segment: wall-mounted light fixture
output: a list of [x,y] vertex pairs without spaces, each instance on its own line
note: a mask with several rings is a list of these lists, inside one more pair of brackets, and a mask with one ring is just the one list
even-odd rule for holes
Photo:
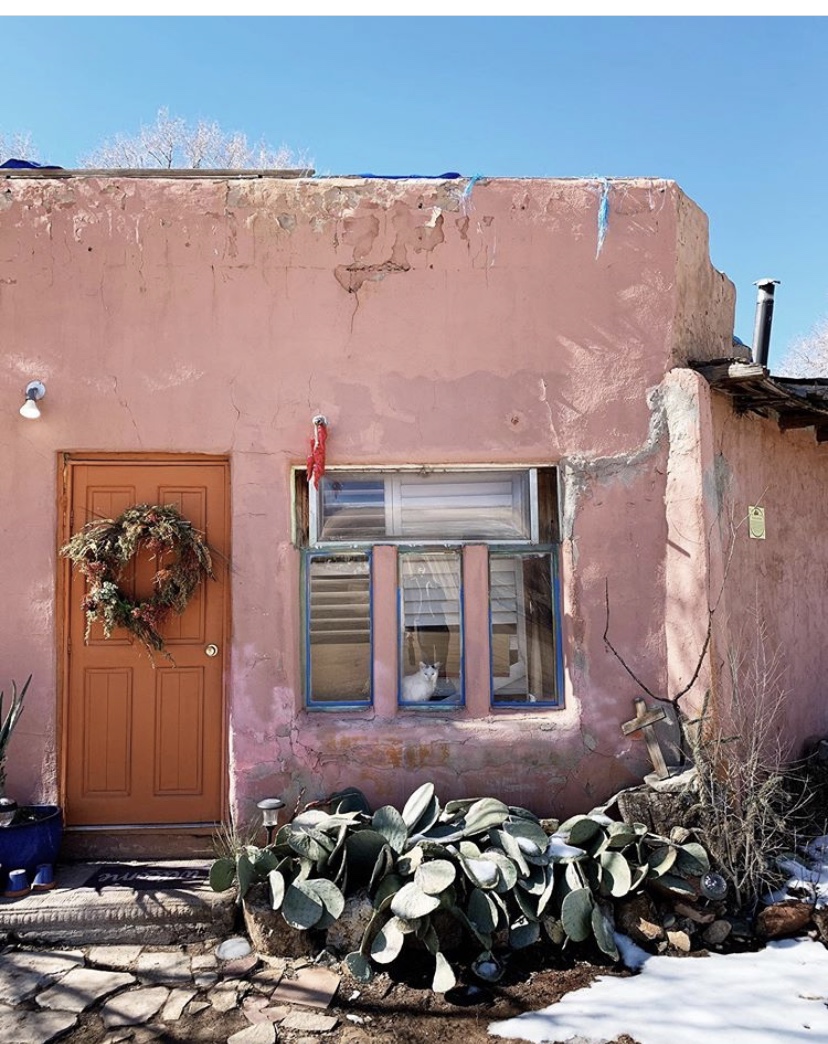
[[46,389],[43,383],[39,381],[31,381],[27,386],[25,392],[25,400],[19,411],[20,415],[28,419],[38,419],[41,415],[40,410],[37,404],[45,395]]

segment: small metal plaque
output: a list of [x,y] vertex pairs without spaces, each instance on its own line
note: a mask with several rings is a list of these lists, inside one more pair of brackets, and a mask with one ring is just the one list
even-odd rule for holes
[[752,539],[760,539],[764,540],[766,538],[765,517],[765,509],[757,506],[749,506],[748,511],[749,534]]

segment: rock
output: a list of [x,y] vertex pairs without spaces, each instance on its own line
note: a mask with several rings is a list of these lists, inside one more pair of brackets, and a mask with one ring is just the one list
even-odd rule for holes
[[326,940],[329,947],[337,953],[345,954],[358,950],[368,924],[375,911],[366,890],[360,890],[346,900],[343,912],[337,920],[328,930]]
[[269,998],[265,996],[251,996],[245,998],[242,1003],[242,1011],[250,1024],[255,1024],[265,1021],[270,1021],[267,1017],[261,1014],[261,1010],[269,1005]]
[[311,1032],[328,1032],[334,1029],[338,1023],[338,1017],[321,1015],[315,1012],[293,1012],[281,1022],[280,1028],[284,1030]]
[[37,995],[36,1002],[42,1008],[80,1013],[90,1007],[93,1003],[123,987],[135,983],[133,975],[123,972],[96,970],[83,967],[76,967],[71,970],[56,984],[49,989]]
[[813,910],[812,917],[817,933],[818,937],[823,944],[828,946],[828,907],[822,907]]
[[233,937],[226,940],[219,945],[216,950],[216,957],[223,961],[246,957],[252,952],[252,948],[248,940],[242,937]]
[[811,921],[813,910],[811,905],[795,900],[784,900],[761,909],[757,919],[757,932],[762,938],[771,939],[796,934],[804,930]]
[[[617,797],[619,812],[624,822],[630,824],[637,822],[643,823],[654,833],[666,837],[676,825],[684,825],[696,801],[696,795],[685,790],[678,793],[666,793],[658,792],[646,786],[620,792]],[[686,825],[693,826],[692,821]],[[673,779],[666,782],[673,783]]]
[[34,1012],[21,1010],[0,1013],[0,1041],[17,1044],[46,1044],[74,1027],[77,1023],[77,1016],[67,1012],[56,1012],[50,1011]]
[[276,1034],[274,1026],[272,1022],[267,1021],[252,1025],[238,1032],[231,1035],[227,1040],[227,1044],[275,1044],[276,1038]]
[[209,989],[216,984],[218,980],[218,976],[217,972],[206,971],[198,974],[193,977],[193,984],[198,989]]
[[665,778],[661,778],[655,773],[650,773],[644,777],[645,784],[659,794],[679,794],[693,787],[697,777],[696,767],[687,768],[680,766],[668,766],[669,775]]
[[327,1007],[337,990],[341,980],[339,975],[327,969],[319,967],[308,967],[300,970],[294,979],[283,979],[272,995],[273,1003],[298,1004],[310,1007],[323,1008]]
[[682,845],[690,839],[691,835],[691,831],[685,827],[681,826],[674,826],[670,832],[669,839],[674,844]]
[[124,971],[132,969],[142,951],[142,947],[135,945],[101,945],[92,947],[89,951],[87,959],[89,964]]
[[646,945],[665,939],[665,934],[663,928],[658,922],[658,916],[654,905],[649,897],[643,893],[638,893],[624,899],[617,903],[615,911],[616,924],[619,930],[641,945]]
[[277,987],[283,976],[284,972],[284,968],[268,967],[256,971],[248,980],[252,988],[262,993],[270,994]]
[[235,1008],[238,1002],[238,993],[235,987],[225,986],[217,988],[210,993],[210,1000],[213,1008],[219,1012],[226,1012]]
[[174,989],[171,993],[161,1013],[160,1018],[162,1022],[173,1022],[179,1020],[185,1007],[195,995],[195,991],[186,989]]
[[667,930],[667,941],[671,947],[685,953],[689,953],[691,949],[691,941],[690,937],[685,931],[679,930]]
[[189,956],[180,952],[157,951],[141,953],[137,962],[136,973],[140,981],[145,984],[182,985],[192,982],[191,965],[191,960]]
[[708,910],[703,911],[685,902],[677,901],[674,905],[674,909],[676,914],[698,924],[711,924],[715,919],[715,914]]
[[222,964],[219,970],[222,978],[244,978],[259,964],[259,957],[254,953],[244,957],[231,960]]
[[118,995],[105,1003],[100,1012],[104,1024],[107,1029],[129,1025],[140,1025],[150,1021],[166,1002],[171,991],[165,987],[141,988]]
[[285,957],[314,956],[322,946],[319,932],[297,930],[288,925],[280,914],[273,910],[269,898],[268,886],[261,884],[250,888],[242,903],[245,925],[254,950],[259,954],[275,955]]
[[720,946],[730,935],[733,927],[729,921],[722,919],[718,919],[708,926],[702,935],[702,939],[707,945],[714,946]]
[[79,951],[53,951],[35,952],[24,950],[5,952],[0,963],[0,1003],[14,1005],[32,998],[45,983],[83,964],[83,954]]

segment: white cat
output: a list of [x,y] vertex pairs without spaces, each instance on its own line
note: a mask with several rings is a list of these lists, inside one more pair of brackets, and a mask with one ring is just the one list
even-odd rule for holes
[[433,695],[437,685],[439,670],[441,663],[427,664],[421,661],[418,672],[404,677],[402,681],[402,702],[420,703],[429,701]]

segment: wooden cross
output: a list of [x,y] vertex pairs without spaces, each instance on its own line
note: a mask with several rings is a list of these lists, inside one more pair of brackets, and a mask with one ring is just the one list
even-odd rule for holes
[[657,736],[653,727],[655,723],[666,718],[666,712],[661,708],[648,710],[644,698],[636,697],[633,701],[636,714],[635,718],[622,724],[622,731],[624,735],[629,735],[642,730],[656,775],[661,779],[668,779],[669,773]]

